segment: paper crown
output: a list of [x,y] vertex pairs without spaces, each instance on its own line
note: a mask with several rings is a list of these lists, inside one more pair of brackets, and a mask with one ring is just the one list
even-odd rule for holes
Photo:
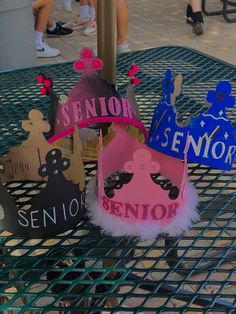
[[144,144],[140,143],[135,136],[131,136],[122,125],[113,123],[113,129],[115,135],[107,147],[102,147],[102,138],[100,134],[100,153],[98,161],[98,173],[97,182],[91,182],[88,189],[89,195],[87,200],[91,218],[93,223],[102,227],[105,232],[115,236],[137,236],[143,239],[153,239],[161,233],[166,233],[173,236],[178,235],[188,229],[192,222],[198,219],[198,215],[196,211],[197,199],[197,195],[194,189],[187,179],[187,163],[174,158],[155,151]]
[[[49,139],[49,143],[52,143],[72,133],[75,125],[79,128],[83,128],[87,126],[99,123],[113,122],[117,122],[131,125],[140,129],[146,138],[147,136],[146,129],[139,119],[139,114],[135,104],[135,99],[129,96],[132,96],[132,85],[140,83],[139,82],[138,78],[132,78],[128,86],[128,98],[120,96],[114,85],[110,84],[98,76],[96,72],[102,68],[103,64],[101,60],[95,57],[93,51],[88,48],[84,48],[80,54],[80,59],[74,63],[74,70],[82,73],[82,79],[74,87],[69,93],[68,98],[64,104],[58,107],[55,116],[54,135]],[[134,65],[130,70],[130,76],[136,73],[137,69]],[[48,93],[45,84],[41,92]],[[46,80],[46,85],[48,85],[48,80]]]
[[[90,129],[80,129],[85,126],[99,123],[117,121],[124,125],[129,124],[129,133],[136,133],[132,127],[137,127],[147,137],[146,129],[140,121],[133,92],[132,86],[139,83],[138,79],[134,77],[138,69],[133,65],[129,72],[128,98],[121,97],[114,86],[100,79],[95,72],[102,67],[102,61],[94,57],[92,50],[86,48],[80,53],[81,59],[74,63],[74,69],[82,72],[82,79],[70,92],[68,97],[64,95],[59,97],[54,93],[52,80],[45,74],[39,74],[38,83],[43,84],[40,93],[50,95],[51,105],[49,117],[50,124],[44,121],[42,113],[34,109],[29,114],[29,120],[23,121],[22,126],[24,130],[30,132],[29,137],[20,145],[11,149],[8,155],[0,158],[2,170],[1,177],[0,194],[1,198],[0,205],[0,227],[10,232],[20,235],[35,238],[49,237],[73,228],[80,222],[82,213],[85,208],[85,182],[82,155],[84,147],[80,138],[84,136],[95,143],[97,138],[96,134]],[[4,185],[8,186],[18,181],[28,184],[33,184],[32,182],[47,181],[39,189],[38,195],[29,200],[28,196],[16,204]],[[109,133],[105,140],[108,144],[113,135]],[[47,142],[43,133],[48,133],[51,137]],[[89,156],[97,157],[93,151],[91,155],[91,144],[89,149]],[[94,142],[94,133],[96,138]]]
[[[50,237],[73,228],[81,221],[82,213],[85,208],[85,182],[84,169],[81,154],[82,145],[79,138],[79,132],[76,127],[74,134],[74,146],[70,158],[63,157],[60,149],[53,145],[49,145],[42,133],[49,131],[50,125],[44,120],[41,111],[34,109],[29,112],[29,120],[23,121],[22,126],[24,130],[29,132],[29,136],[22,144],[11,149],[7,155],[0,158],[0,227],[12,233],[33,238],[41,238]],[[37,182],[36,192],[35,196],[26,193],[25,186],[35,187],[35,182]],[[13,193],[17,198],[17,203],[15,203],[14,198],[8,193],[7,189],[10,185],[14,186]],[[17,194],[22,195],[19,201]],[[20,188],[18,188],[20,182]]]
[[235,130],[232,126],[226,115],[226,107],[233,107],[235,103],[235,99],[231,94],[231,84],[227,81],[220,81],[217,85],[215,90],[210,90],[207,95],[206,100],[211,104],[209,108],[205,113],[201,114],[197,117],[193,117],[183,126],[177,122],[177,113],[174,105],[176,96],[180,93],[181,87],[182,77],[178,75],[174,83],[172,81],[171,72],[168,68],[165,75],[165,78],[162,83],[163,90],[165,95],[157,106],[154,113],[147,143],[147,145],[156,150],[163,153],[180,159],[184,158],[184,149],[187,139],[189,140],[189,148],[186,159],[190,162],[198,163],[225,170],[231,170],[235,158],[236,152]]

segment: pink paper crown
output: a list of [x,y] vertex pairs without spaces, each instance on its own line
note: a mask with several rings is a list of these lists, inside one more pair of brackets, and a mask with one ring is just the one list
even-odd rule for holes
[[129,135],[126,128],[119,124],[113,124],[113,130],[117,133],[107,148],[102,147],[102,138],[100,135],[100,154],[98,162],[98,167],[97,188],[95,182],[91,182],[90,187],[89,209],[92,222],[102,227],[104,231],[115,236],[138,236],[142,239],[153,239],[161,233],[166,233],[172,236],[178,235],[182,233],[190,227],[192,222],[198,220],[198,215],[195,209],[197,204],[197,195],[194,189],[187,179],[187,166],[186,157],[184,162],[156,151],[139,142],[136,137]]
[[[79,128],[83,128],[95,124],[117,122],[132,125],[140,129],[147,138],[147,132],[145,127],[140,120],[133,90],[133,85],[138,85],[140,81],[135,75],[140,67],[132,65],[128,73],[129,81],[127,89],[127,97],[122,97],[116,89],[115,86],[100,78],[97,73],[103,66],[103,61],[96,57],[93,51],[88,48],[83,48],[80,53],[80,59],[74,63],[74,70],[82,74],[81,80],[77,83],[69,93],[67,101],[62,105],[57,107],[55,115],[55,126],[53,126],[54,133],[47,142],[53,143],[60,139],[73,133],[75,125]],[[40,89],[43,94],[52,94],[52,82],[47,78],[44,82],[44,87]],[[43,79],[41,74],[38,81],[42,83]],[[55,99],[55,97],[51,97],[51,101]]]

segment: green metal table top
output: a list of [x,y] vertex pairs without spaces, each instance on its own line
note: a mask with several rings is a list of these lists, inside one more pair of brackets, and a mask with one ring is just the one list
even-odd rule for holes
[[[235,248],[236,232],[236,166],[230,173],[195,164],[189,164],[190,179],[197,188],[201,201],[199,207],[201,221],[193,226],[191,230],[178,239],[160,238],[153,242],[138,242],[132,238],[113,238],[100,234],[99,228],[90,225],[86,218],[77,229],[52,239],[30,240],[7,234],[3,230],[0,235],[1,264],[0,277],[0,311],[11,311],[15,313],[99,313],[105,312],[116,313],[121,310],[126,313],[236,313],[236,252]],[[175,73],[183,74],[183,92],[177,102],[177,108],[183,118],[190,113],[197,115],[206,109],[204,100],[208,90],[215,87],[217,81],[225,79],[231,81],[233,88],[232,94],[236,95],[236,67],[189,49],[181,47],[162,47],[142,51],[126,53],[118,58],[117,83],[120,92],[125,92],[128,68],[133,61],[141,67],[140,75],[141,83],[135,90],[143,121],[149,126],[154,108],[161,95],[161,81],[168,66]],[[79,78],[78,74],[72,71],[72,63],[66,63],[8,72],[0,74],[0,150],[3,154],[11,147],[25,138],[20,128],[20,121],[25,118],[30,108],[38,108],[47,114],[50,100],[40,94],[36,81],[37,74],[44,71],[53,79],[55,91],[60,94],[70,89]],[[13,187],[10,183],[7,187],[18,202],[21,197],[30,196],[32,188],[25,182]],[[96,164],[87,164],[86,168],[87,180],[94,176],[96,169]],[[234,108],[227,112],[231,120],[235,123],[236,113]]]

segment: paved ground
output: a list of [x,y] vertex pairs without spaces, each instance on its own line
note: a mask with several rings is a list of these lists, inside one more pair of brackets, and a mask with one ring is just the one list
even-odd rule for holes
[[[185,16],[186,0],[170,0],[166,1],[158,0],[128,0],[129,10],[129,42],[131,50],[137,50],[166,45],[180,45],[194,48],[233,64],[236,64],[236,23],[230,24],[224,21],[223,16],[205,17],[204,35],[198,37],[192,33],[191,27],[185,23]],[[61,62],[74,59],[77,57],[79,49],[85,46],[96,48],[96,36],[88,37],[83,36],[77,29],[72,37],[62,38],[47,38],[48,43],[54,47],[60,49],[62,55],[56,58],[48,59],[38,59],[38,64]],[[57,20],[70,21],[79,11],[79,6],[78,2],[73,1],[73,14],[63,12],[55,11],[54,15]],[[209,9],[216,7],[220,0],[207,0]],[[60,0],[56,0],[58,3]]]

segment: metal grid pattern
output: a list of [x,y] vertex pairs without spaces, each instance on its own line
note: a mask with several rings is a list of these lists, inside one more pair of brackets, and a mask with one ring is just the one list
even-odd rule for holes
[[[105,310],[109,313],[117,313],[121,310],[126,313],[236,313],[236,258],[235,244],[236,236],[236,183],[236,166],[231,173],[193,164],[188,166],[190,178],[198,190],[201,200],[199,207],[201,221],[193,226],[191,230],[178,239],[160,237],[154,242],[138,242],[133,238],[113,238],[100,234],[99,228],[90,225],[85,216],[84,222],[77,229],[47,240],[30,240],[14,236],[2,231],[0,235],[1,264],[0,287],[0,310],[15,313],[101,313]],[[208,88],[214,88],[217,80],[229,79],[234,87],[233,94],[236,95],[236,68],[230,65],[184,47],[161,47],[148,50],[128,53],[119,57],[117,83],[119,90],[124,94],[126,86],[126,72],[131,63],[136,62],[141,68],[140,77],[142,84],[136,88],[137,99],[141,112],[141,116],[146,125],[150,124],[153,109],[161,94],[161,81],[167,66],[175,73],[181,73],[184,78],[182,95],[178,98],[177,106],[181,119],[190,113],[196,115],[207,109],[204,100]],[[67,63],[3,73],[0,76],[0,109],[1,129],[0,133],[1,153],[5,153],[11,147],[26,137],[20,130],[19,121],[27,117],[27,112],[32,108],[40,108],[46,115],[50,101],[39,93],[35,78],[39,72],[46,71],[53,79],[56,92],[62,93],[70,89],[79,78],[78,74],[73,72],[71,63]],[[34,189],[28,182],[9,184],[8,188],[17,201],[22,197],[31,197]],[[86,171],[88,181],[95,174],[96,164],[87,164]],[[234,107],[228,114],[234,124],[236,116]]]

